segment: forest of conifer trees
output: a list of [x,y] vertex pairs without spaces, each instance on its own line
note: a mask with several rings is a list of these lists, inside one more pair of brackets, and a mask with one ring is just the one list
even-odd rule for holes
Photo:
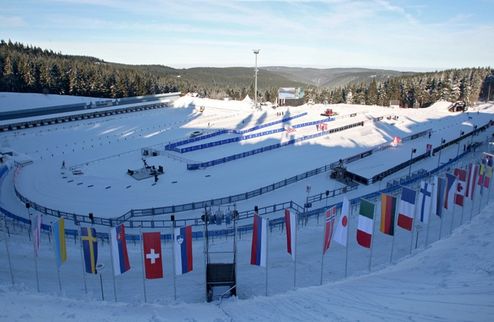
[[427,107],[439,100],[444,100],[452,102],[464,101],[467,105],[471,105],[480,99],[485,100],[488,96],[490,87],[491,91],[490,97],[494,97],[494,74],[490,68],[463,68],[434,72],[422,73],[406,76],[393,77],[383,82],[377,82],[373,80],[368,84],[350,84],[344,87],[335,89],[319,89],[313,88],[305,91],[307,95],[319,102],[326,101],[330,103],[342,103],[389,106],[391,100],[398,101],[401,107]]
[[[169,67],[153,65],[145,66],[137,66],[109,63],[93,57],[64,55],[36,47],[0,40],[0,92],[24,92],[114,98],[155,94],[179,91],[183,93],[196,92],[204,96],[215,98],[229,97],[233,99],[242,99],[247,95],[253,97],[253,84],[229,82],[226,86],[204,77],[196,79],[189,74],[189,78],[181,78],[177,73],[181,71]],[[489,67],[455,69],[394,77],[379,82],[373,79],[369,82],[348,85],[337,88],[330,88],[307,86],[305,90],[305,100],[311,99],[318,103],[346,103],[388,106],[391,101],[398,101],[402,107],[426,107],[439,100],[464,101],[468,106],[481,99],[494,96],[494,73]],[[261,88],[258,95],[261,101],[275,101],[280,80],[278,79]]]

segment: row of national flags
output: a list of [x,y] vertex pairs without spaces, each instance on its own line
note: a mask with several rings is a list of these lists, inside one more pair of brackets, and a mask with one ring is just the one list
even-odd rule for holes
[[[480,186],[481,190],[489,187],[492,174],[493,163],[492,158],[488,157],[483,159],[481,164],[470,164],[467,169],[455,168],[453,174],[447,172],[445,177],[434,176],[432,182],[422,181],[418,191],[403,186],[399,198],[385,193],[381,193],[381,217],[379,230],[384,234],[393,236],[395,232],[395,217],[397,212],[396,226],[411,232],[416,218],[423,223],[428,223],[432,214],[441,217],[444,209],[450,209],[455,205],[463,207],[467,198],[473,200],[476,186]],[[350,214],[350,201],[345,197],[343,201],[341,215],[336,219],[336,206],[329,208],[325,213],[325,219],[323,246],[323,255],[328,251],[331,239],[346,248],[348,240],[348,218]],[[357,243],[361,246],[367,248],[371,248],[374,226],[375,204],[362,198],[360,202],[356,236]],[[252,246],[251,251],[251,264],[266,267],[266,246],[268,219],[262,218],[256,213],[254,216]],[[284,221],[286,228],[287,253],[295,258],[297,216],[288,209],[285,209]]]
[[[143,257],[146,279],[154,279],[163,278],[163,255],[161,245],[161,232],[142,232]],[[192,241],[192,226],[174,228],[174,255],[175,275],[181,275],[193,271]],[[123,274],[131,269],[126,240],[125,231],[125,226],[122,224],[111,228],[110,233],[110,238],[113,272],[115,276]],[[98,243],[96,229],[92,227],[80,227],[80,233],[84,271],[90,274],[97,274],[98,252]],[[64,219],[62,218],[52,224],[52,232],[55,256],[55,261],[59,269],[67,259],[66,244],[64,230]],[[32,231],[35,256],[39,255],[41,226],[41,215],[37,213],[34,217]]]

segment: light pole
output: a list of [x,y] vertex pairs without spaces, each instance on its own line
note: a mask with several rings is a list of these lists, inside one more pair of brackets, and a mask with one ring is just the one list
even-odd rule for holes
[[476,133],[475,131],[477,130],[477,125],[474,125],[474,130],[471,136],[470,149],[472,148],[473,142],[473,138]]
[[[440,165],[440,161],[442,149],[442,147],[439,151],[438,163],[437,167],[441,166]],[[441,139],[441,147],[445,142],[446,140],[442,138]]]
[[[460,146],[461,145],[461,141],[462,140],[458,141],[457,156],[458,158]],[[460,133],[460,137],[464,135],[464,131],[461,131]]]
[[410,163],[409,168],[409,172],[408,176],[410,177],[411,173],[412,159],[414,153],[416,153],[416,148],[412,148],[411,150]]
[[257,108],[257,76],[258,72],[257,65],[257,55],[259,54],[260,50],[261,49],[253,49],[253,53],[255,54],[255,81],[254,98],[254,103],[256,110]]

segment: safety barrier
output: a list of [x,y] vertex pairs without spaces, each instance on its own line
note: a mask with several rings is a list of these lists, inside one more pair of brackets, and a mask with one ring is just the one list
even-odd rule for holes
[[[169,150],[181,153],[191,152],[192,151],[230,143],[235,142],[242,140],[249,139],[244,137],[238,137],[231,139],[227,139],[204,144],[196,145],[192,147],[180,148],[176,147],[207,139],[212,137],[230,133],[237,134],[243,134],[274,125],[276,124],[288,122],[289,121],[307,115],[307,112],[305,112],[300,114],[288,117],[283,118],[279,120],[256,126],[245,130],[240,131],[236,130],[222,129],[209,134],[203,135],[188,139],[182,140],[165,145],[165,150]],[[262,135],[257,135],[248,138],[256,137]],[[268,134],[275,133],[273,132]]]
[[[338,161],[334,162],[330,164],[331,170],[338,166],[342,164],[348,164],[369,156],[376,152],[385,150],[393,146],[393,142],[386,142],[366,151],[358,153],[354,155]],[[418,138],[427,135],[431,133],[432,129],[429,129],[407,136],[401,139],[402,142],[405,142],[417,139]]]
[[[287,129],[283,127],[276,129],[257,133],[233,138],[225,139],[208,143],[191,146],[174,150],[180,153],[186,153],[198,150],[210,148],[215,147],[221,145],[248,140],[254,138],[265,136],[277,133],[285,132]],[[328,118],[326,119],[303,123],[291,126],[293,129],[319,124],[326,122],[333,121],[335,118]]]
[[323,136],[333,133],[338,132],[358,126],[364,126],[364,121],[355,123],[351,124],[337,128],[324,131],[309,135],[304,136],[296,139],[291,139],[285,142],[278,143],[259,148],[217,159],[205,162],[191,164],[187,164],[187,170],[196,170],[205,168],[236,160],[275,149],[290,145],[307,140],[308,140]]

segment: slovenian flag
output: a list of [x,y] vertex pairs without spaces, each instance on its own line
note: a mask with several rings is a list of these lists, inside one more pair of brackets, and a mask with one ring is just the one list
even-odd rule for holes
[[368,201],[361,199],[359,212],[357,232],[357,240],[358,244],[366,248],[370,248],[372,239],[374,219],[374,209],[375,205]]
[[416,191],[402,186],[401,200],[400,198],[399,213],[397,223],[398,226],[402,228],[410,231],[412,230],[413,222],[415,211],[415,207]]
[[267,218],[262,218],[256,214],[254,216],[253,229],[251,251],[251,259],[250,264],[259,266],[266,267],[267,257]]
[[192,226],[188,226],[180,228],[174,228],[174,239],[175,271],[176,275],[181,275],[189,272],[193,270],[193,265],[192,242]]
[[112,228],[110,232],[113,267],[114,272],[115,276],[120,275],[130,270],[130,263],[127,250],[125,235],[125,229],[123,224]]
[[449,205],[452,204],[456,189],[455,190],[456,177],[450,173],[446,173],[446,182],[445,193],[444,208],[448,210]]
[[55,256],[57,267],[61,267],[61,266],[67,259],[66,246],[64,224],[64,217],[52,224],[52,231],[54,246]]
[[295,260],[296,250],[296,230],[297,226],[296,215],[295,213],[290,213],[290,209],[285,209],[285,216],[284,216],[286,228],[287,246],[287,252],[291,255],[293,260]]

